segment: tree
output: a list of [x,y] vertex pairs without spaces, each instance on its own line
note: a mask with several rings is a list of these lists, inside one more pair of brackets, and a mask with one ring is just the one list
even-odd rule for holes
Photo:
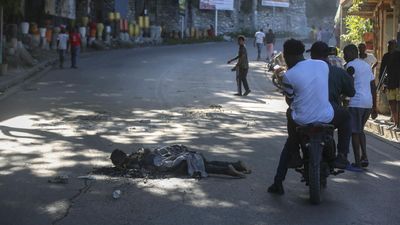
[[3,7],[5,21],[14,22],[18,22],[14,20],[16,20],[20,19],[22,16],[21,8],[22,4],[22,1],[20,0],[0,0],[0,6]]
[[344,19],[345,25],[347,30],[346,34],[342,35],[343,40],[352,43],[357,43],[362,42],[364,34],[373,30],[373,25],[370,19],[365,18],[357,15],[351,15],[352,12],[358,12],[360,9],[360,5],[366,0],[353,0],[353,5],[349,8],[350,15],[346,16]]

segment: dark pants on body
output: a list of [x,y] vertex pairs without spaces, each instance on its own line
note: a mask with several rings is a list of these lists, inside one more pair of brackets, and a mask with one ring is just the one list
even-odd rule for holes
[[59,56],[60,69],[61,68],[63,68],[65,58],[66,50],[60,49],[58,50]]
[[[276,174],[274,180],[279,183],[284,181],[288,170],[288,164],[291,158],[295,154],[299,154],[301,140],[296,130],[299,126],[292,118],[290,108],[287,111],[287,116],[288,124],[287,122],[288,137],[285,144],[280,157],[279,163]],[[338,129],[338,146],[337,144],[338,153],[342,154],[346,157],[349,152],[349,148],[351,137],[351,125],[350,116],[349,112],[345,109],[340,107],[334,107],[335,115],[331,123]]]
[[[224,175],[235,176],[229,168],[228,166],[231,165],[238,171],[244,171],[245,168],[243,168],[239,161],[237,162],[214,161],[208,161],[204,158],[205,171],[210,174],[219,174]],[[186,175],[188,170],[187,169],[187,162],[185,161],[184,160],[181,164],[174,168],[172,172],[182,175]]]
[[243,86],[246,92],[250,90],[249,87],[247,80],[247,77],[248,69],[244,69],[240,68],[237,70],[236,77],[238,92],[238,94],[242,94],[242,84],[243,82]]
[[71,67],[76,67],[77,65],[77,59],[80,52],[80,47],[71,47]]

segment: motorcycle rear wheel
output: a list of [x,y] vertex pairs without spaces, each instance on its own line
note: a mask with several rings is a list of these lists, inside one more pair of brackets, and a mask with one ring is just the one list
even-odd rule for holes
[[320,165],[319,163],[315,165],[310,160],[309,167],[309,186],[310,202],[313,204],[319,204],[321,201],[321,196],[320,169]]

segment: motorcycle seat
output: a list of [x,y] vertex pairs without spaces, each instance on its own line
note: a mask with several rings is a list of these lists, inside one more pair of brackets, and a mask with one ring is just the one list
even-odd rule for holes
[[334,131],[335,128],[334,125],[330,124],[320,123],[312,123],[314,124],[310,124],[303,126],[301,126],[297,127],[297,132],[304,133],[317,133],[327,131]]

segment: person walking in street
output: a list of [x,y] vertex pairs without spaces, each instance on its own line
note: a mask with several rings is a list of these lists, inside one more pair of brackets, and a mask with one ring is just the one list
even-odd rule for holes
[[75,27],[73,27],[70,34],[69,41],[70,39],[71,57],[71,68],[73,68],[77,69],[77,59],[79,55],[82,41],[81,42],[81,37],[79,33],[77,32]]
[[267,34],[266,35],[265,40],[267,51],[267,61],[270,60],[273,55],[274,51],[275,37],[275,36],[272,29],[269,29]]
[[325,29],[321,31],[321,41],[329,45],[330,40],[332,36],[332,33],[328,30],[330,29],[326,28]]
[[364,132],[364,128],[367,121],[370,116],[375,119],[377,115],[376,106],[376,92],[375,79],[370,65],[363,60],[358,58],[359,54],[357,46],[350,44],[344,48],[344,56],[346,63],[347,61],[346,67],[348,71],[352,71],[351,74],[353,74],[356,93],[355,96],[350,99],[349,106],[349,111],[351,115],[352,127],[352,145],[354,153],[355,163],[352,165],[357,168],[366,167],[369,165],[366,148],[366,136]]
[[254,47],[258,48],[257,49],[258,54],[257,56],[257,60],[258,62],[261,58],[261,56],[262,48],[264,43],[265,33],[264,34],[263,29],[261,29],[255,33]]
[[369,53],[366,52],[367,49],[365,44],[364,43],[360,43],[358,46],[359,54],[359,58],[363,60],[369,64],[372,69],[373,72],[378,63],[376,58],[373,54]]
[[245,89],[244,97],[245,96],[247,96],[251,91],[248,84],[247,79],[247,75],[249,66],[247,52],[245,45],[245,37],[243,36],[239,36],[238,39],[239,51],[238,56],[228,61],[228,64],[236,60],[238,60],[237,64],[235,66],[232,70],[232,71],[236,71],[236,76],[237,86],[238,92],[234,95],[238,96],[242,96],[242,87],[241,89],[242,84],[242,82]]
[[57,40],[57,47],[59,55],[59,67],[62,69],[64,66],[64,61],[65,57],[68,47],[68,42],[69,36],[70,35],[66,34],[65,27],[63,26],[61,26],[61,31],[59,35],[58,33]]
[[318,41],[322,41],[322,31],[323,33],[322,27],[319,27],[318,31],[317,32],[316,40]]
[[400,54],[399,50],[396,50],[397,46],[397,40],[392,40],[388,42],[388,52],[383,56],[381,64],[379,76],[379,80],[381,80],[383,76],[387,76],[384,82],[384,87],[383,91],[386,92],[389,103],[391,114],[391,118],[394,123],[390,128],[397,129],[395,130],[400,130],[400,67],[399,63],[400,61],[399,54]]

